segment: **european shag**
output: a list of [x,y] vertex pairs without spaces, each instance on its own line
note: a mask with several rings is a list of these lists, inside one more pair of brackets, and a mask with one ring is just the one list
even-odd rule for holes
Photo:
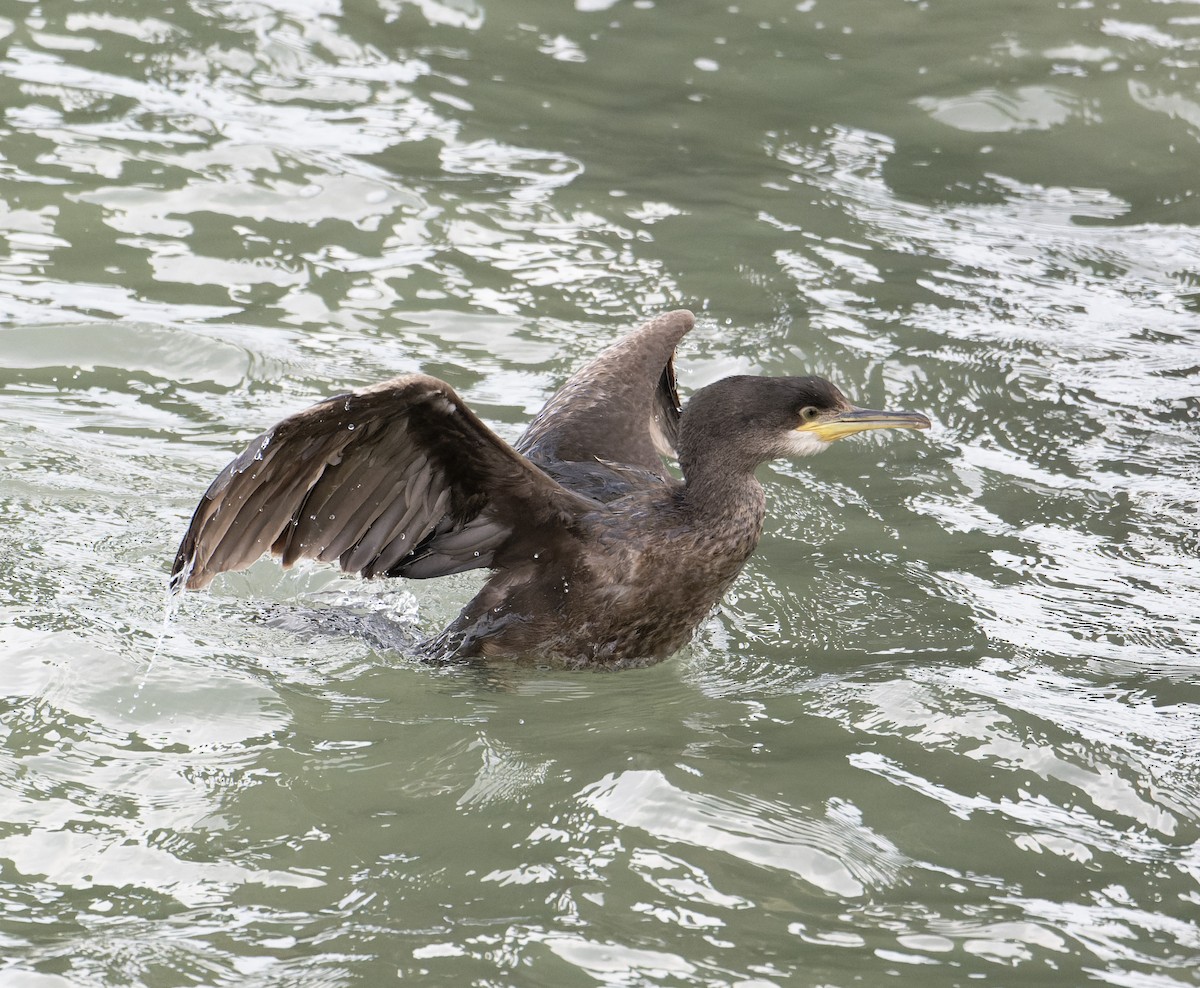
[[[203,588],[220,572],[245,568],[269,551],[286,567],[303,558],[335,563],[364,577],[430,578],[483,567],[491,571],[484,586],[445,630],[422,644],[423,654],[441,660],[504,656],[553,657],[580,664],[662,659],[682,647],[728,589],[759,542],[766,505],[754,470],[765,461],[817,453],[839,438],[869,429],[929,427],[921,413],[860,410],[824,378],[734,376],[702,388],[681,409],[674,370],[674,348],[695,322],[690,311],[664,313],[619,341],[574,374],[538,414],[514,448],[501,439],[440,379],[415,373],[330,398],[282,420],[250,443],[215,479],[198,505],[173,563],[172,588]],[[677,455],[682,482],[664,467],[664,457]]]

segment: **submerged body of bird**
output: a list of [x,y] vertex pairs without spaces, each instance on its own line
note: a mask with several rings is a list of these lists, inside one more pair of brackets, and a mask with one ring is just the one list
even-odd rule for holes
[[[575,373],[547,404],[514,449],[486,427],[444,381],[414,374],[326,400],[281,422],[258,438],[216,478],[200,502],[175,558],[172,587],[202,588],[220,571],[244,568],[269,551],[287,565],[304,558],[339,563],[344,570],[372,576],[427,578],[484,567],[491,577],[448,628],[423,644],[422,653],[436,659],[533,655],[584,663],[622,663],[663,658],[683,646],[725,593],[759,542],[765,512],[764,493],[753,472],[768,459],[815,454],[839,437],[868,429],[929,427],[919,413],[858,410],[823,378],[731,377],[700,390],[681,411],[672,363],[676,344],[694,323],[690,312],[674,311],[649,322]],[[666,471],[662,456],[677,454],[683,481]]]
[[450,626],[428,644],[431,654],[461,656],[551,655],[571,662],[606,663],[661,659],[682,647],[728,589],[757,545],[765,512],[763,495],[739,502],[736,512],[715,514],[689,501],[682,486],[664,486],[629,493],[580,517],[570,541],[533,541],[540,547],[521,562],[504,558],[500,569]]

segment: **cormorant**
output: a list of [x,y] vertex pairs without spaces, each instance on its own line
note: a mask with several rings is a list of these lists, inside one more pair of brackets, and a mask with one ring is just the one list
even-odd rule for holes
[[[543,408],[513,448],[489,429],[444,381],[415,373],[330,398],[286,418],[259,436],[217,476],[197,507],[174,561],[171,588],[203,588],[218,572],[244,569],[269,550],[286,567],[303,558],[335,563],[364,577],[430,578],[482,567],[492,572],[480,591],[445,630],[422,644],[422,653],[435,659],[533,655],[586,664],[661,659],[683,647],[733,582],[761,538],[765,497],[754,470],[767,460],[816,454],[838,438],[869,429],[930,427],[922,414],[863,410],[849,403],[837,388],[821,377],[729,377],[699,390],[681,410],[673,362],[675,346],[694,324],[694,315],[681,309],[659,316],[607,349],[571,377]],[[677,454],[682,482],[667,472],[662,457]]]

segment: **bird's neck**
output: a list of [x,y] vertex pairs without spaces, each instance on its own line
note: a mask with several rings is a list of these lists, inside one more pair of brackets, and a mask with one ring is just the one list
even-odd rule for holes
[[763,489],[753,473],[715,469],[705,470],[701,469],[687,475],[683,492],[683,503],[694,522],[714,526],[720,526],[723,530],[743,532],[757,541],[765,514],[765,497]]

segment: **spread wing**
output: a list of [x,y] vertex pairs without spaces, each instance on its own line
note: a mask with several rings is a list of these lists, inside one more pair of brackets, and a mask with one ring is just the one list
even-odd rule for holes
[[662,314],[617,342],[571,376],[536,417],[517,444],[517,449],[539,464],[557,461],[593,463],[597,460],[640,468],[661,479],[668,477],[661,457],[674,455],[680,414],[674,367],[675,346],[694,325],[694,316],[684,309]]
[[338,563],[344,571],[374,575],[428,577],[492,565],[497,552],[523,531],[566,532],[576,517],[595,505],[566,490],[494,434],[442,380],[422,375],[408,375],[365,389],[335,396],[287,418],[257,438],[219,474],[200,501],[178,551],[172,570],[172,588],[202,588],[219,572],[243,569],[269,551],[286,566],[305,558]]

